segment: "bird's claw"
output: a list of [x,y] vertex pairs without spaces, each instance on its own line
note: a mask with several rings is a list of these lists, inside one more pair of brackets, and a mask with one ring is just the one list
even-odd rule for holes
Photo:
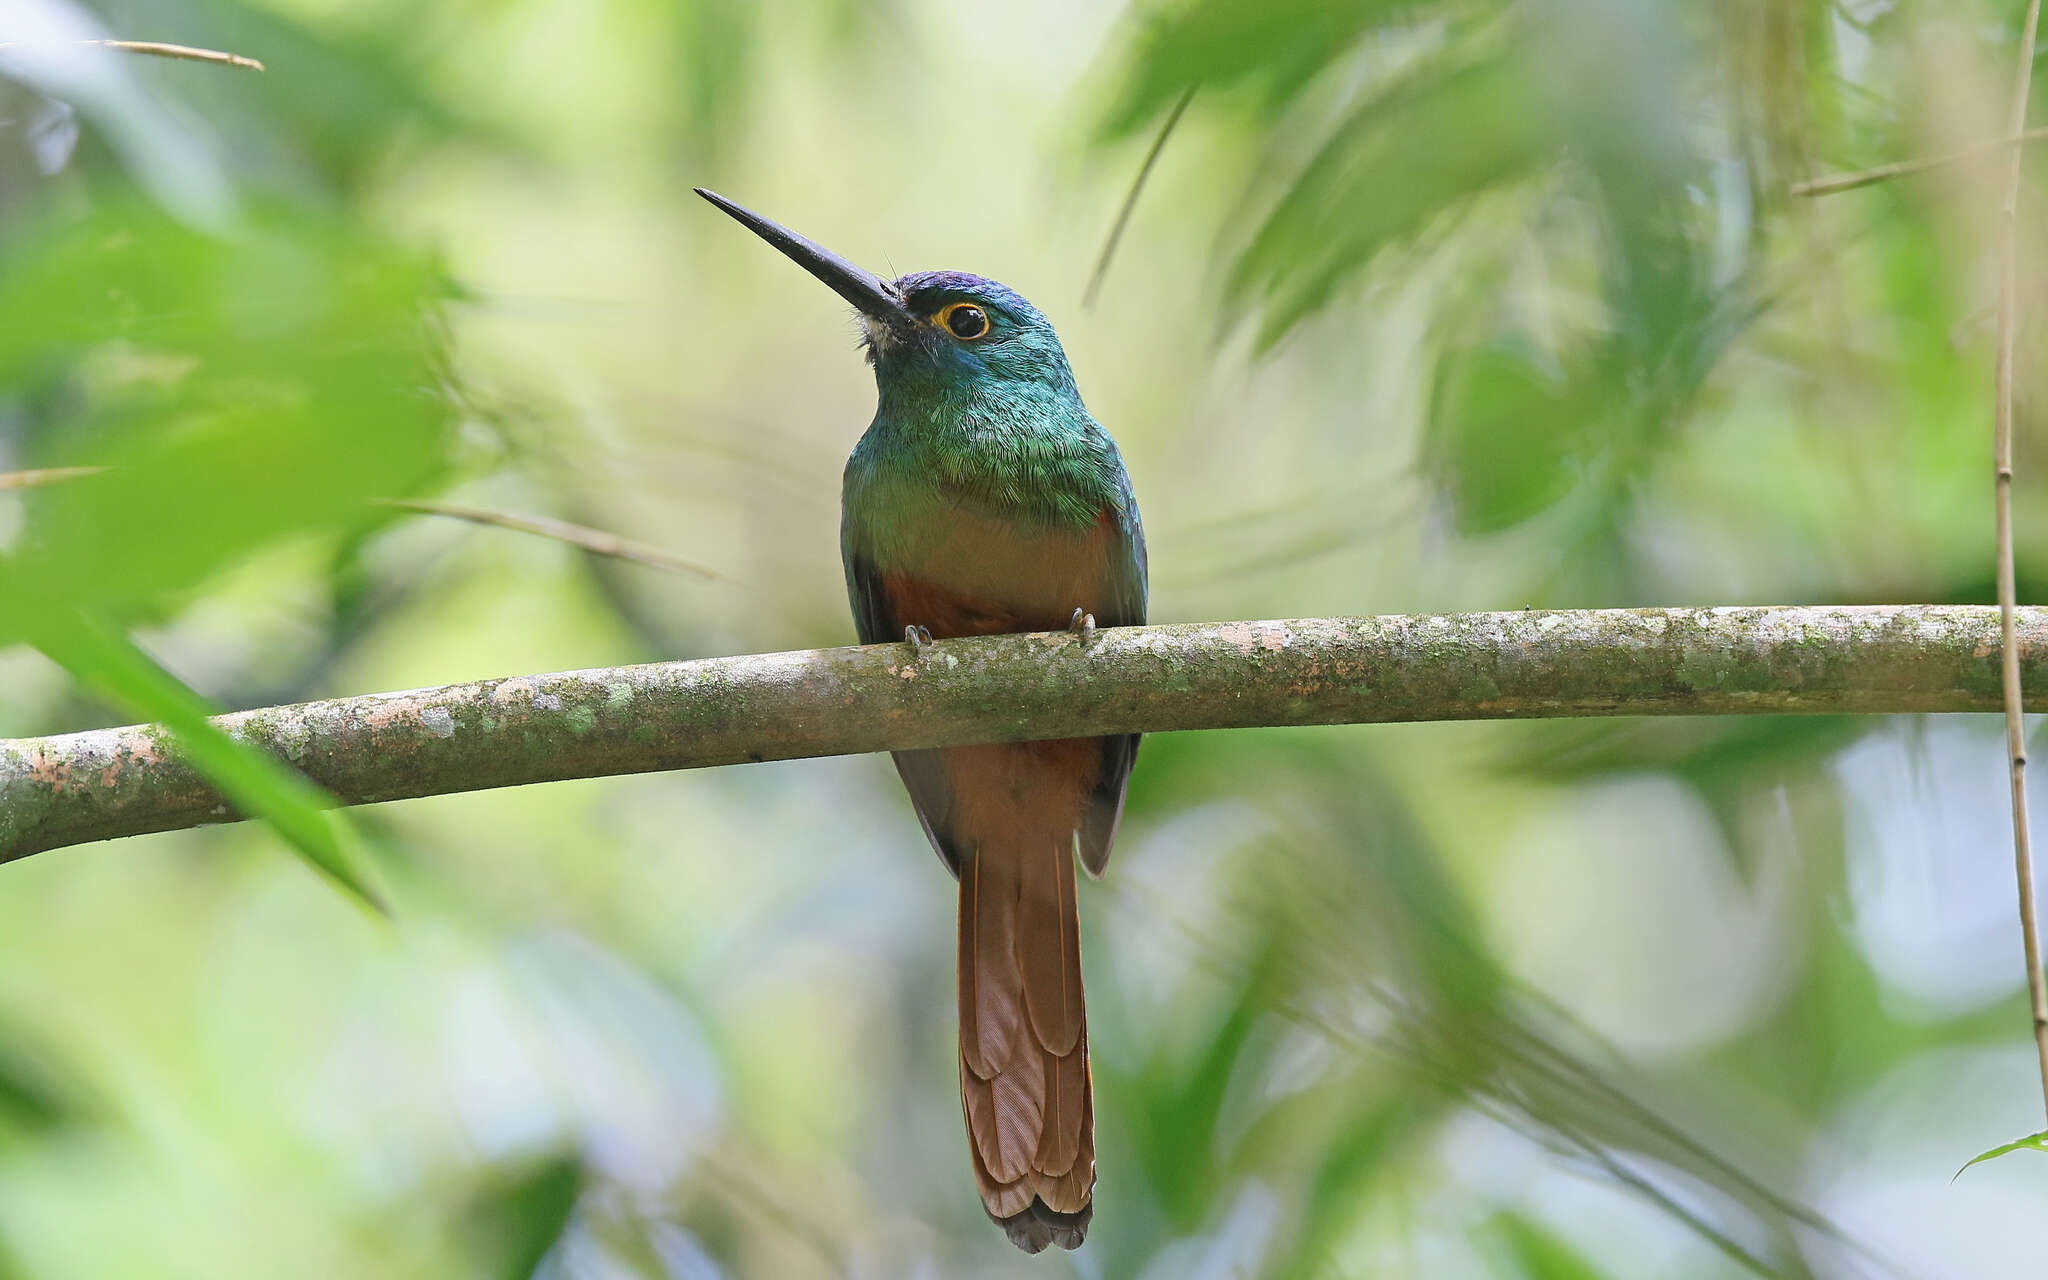
[[1068,630],[1079,635],[1084,646],[1094,638],[1097,626],[1094,616],[1078,606],[1073,612],[1068,625]]
[[921,657],[924,648],[934,643],[934,638],[928,628],[920,625],[909,625],[904,628],[903,640],[911,648],[913,657]]

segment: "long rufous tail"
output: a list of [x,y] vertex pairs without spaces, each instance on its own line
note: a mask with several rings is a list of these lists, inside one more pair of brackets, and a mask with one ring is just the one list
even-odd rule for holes
[[1070,828],[1063,841],[1042,830],[982,844],[959,868],[958,976],[962,1097],[976,1176],[985,1209],[1020,1249],[1036,1254],[1052,1243],[1071,1250],[1081,1245],[1091,1218],[1095,1167],[1092,1103],[1076,905],[1073,835]]

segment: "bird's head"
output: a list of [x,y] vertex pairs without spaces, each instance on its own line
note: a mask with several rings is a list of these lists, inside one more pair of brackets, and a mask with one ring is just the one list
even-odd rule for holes
[[976,275],[952,271],[919,272],[888,282],[792,231],[710,191],[698,187],[698,193],[788,256],[858,309],[870,358],[885,392],[894,384],[937,382],[958,385],[1025,383],[1071,392],[1073,381],[1061,344],[1050,322],[1030,303],[1006,286]]

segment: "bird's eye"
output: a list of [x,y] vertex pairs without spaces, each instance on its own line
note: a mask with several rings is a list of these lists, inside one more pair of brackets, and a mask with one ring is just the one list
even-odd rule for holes
[[971,303],[960,302],[948,305],[938,313],[937,320],[957,338],[970,341],[986,336],[991,327],[985,310]]

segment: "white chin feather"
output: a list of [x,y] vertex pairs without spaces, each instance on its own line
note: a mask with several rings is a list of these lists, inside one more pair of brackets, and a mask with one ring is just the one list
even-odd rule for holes
[[895,335],[887,323],[862,314],[857,314],[857,319],[861,327],[865,341],[870,350],[877,355],[885,354],[896,346]]

